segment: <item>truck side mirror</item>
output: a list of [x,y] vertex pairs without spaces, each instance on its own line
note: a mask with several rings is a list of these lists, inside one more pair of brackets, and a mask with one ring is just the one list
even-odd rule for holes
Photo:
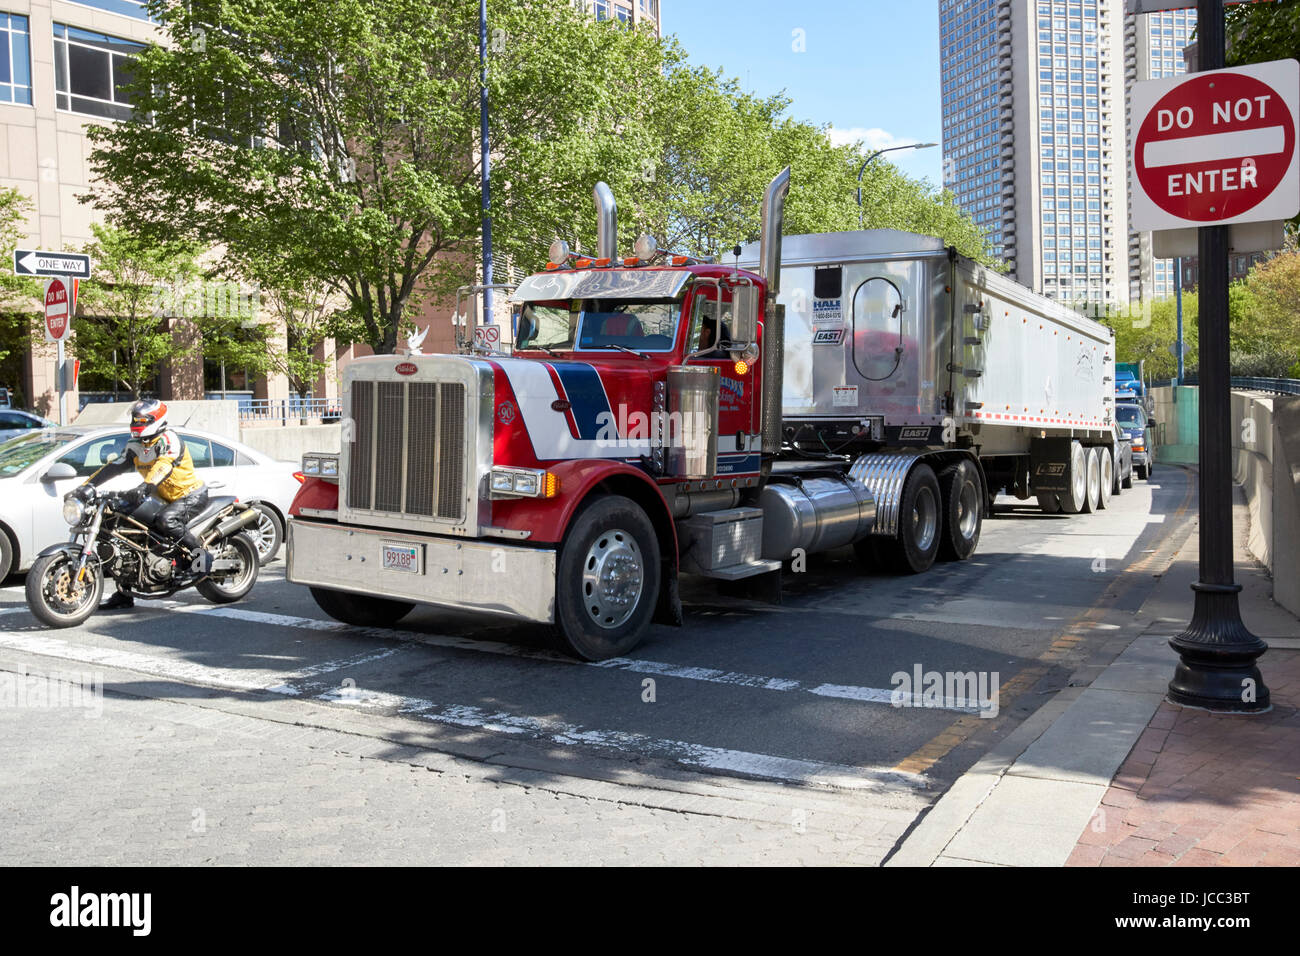
[[756,343],[758,338],[758,288],[753,285],[739,285],[732,290],[732,321],[731,333],[732,343],[738,345],[747,345]]

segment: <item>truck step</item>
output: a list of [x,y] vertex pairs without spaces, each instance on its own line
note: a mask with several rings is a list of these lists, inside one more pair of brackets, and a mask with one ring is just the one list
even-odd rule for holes
[[782,566],[781,561],[764,559],[758,559],[753,561],[744,562],[724,567],[708,569],[700,568],[692,569],[695,574],[705,577],[728,581],[735,581],[775,571],[780,571]]

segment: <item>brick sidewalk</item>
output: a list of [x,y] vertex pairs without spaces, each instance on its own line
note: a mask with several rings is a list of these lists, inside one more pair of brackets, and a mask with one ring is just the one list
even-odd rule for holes
[[1273,711],[1261,716],[1225,716],[1163,702],[1117,774],[1089,826],[1085,828],[1067,866],[1300,866],[1300,650],[1272,649],[1260,661],[1261,672],[1272,696]]

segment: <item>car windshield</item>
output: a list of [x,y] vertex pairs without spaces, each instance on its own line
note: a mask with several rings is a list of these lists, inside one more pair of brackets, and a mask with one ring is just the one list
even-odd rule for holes
[[49,453],[83,436],[77,433],[40,431],[34,433],[18,436],[0,444],[0,477],[9,477],[22,472]]
[[1144,424],[1143,412],[1138,408],[1131,406],[1117,406],[1116,411],[1116,418],[1122,424],[1133,426]]
[[605,349],[617,346],[642,352],[664,352],[673,349],[682,306],[679,299],[633,301],[621,300],[578,299],[567,301],[526,303],[519,315],[515,346],[516,350],[535,349],[564,350]]

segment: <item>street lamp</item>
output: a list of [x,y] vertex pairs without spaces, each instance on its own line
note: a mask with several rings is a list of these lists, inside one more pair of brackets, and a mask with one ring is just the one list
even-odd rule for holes
[[856,192],[857,203],[859,207],[859,228],[862,228],[862,197],[861,184],[863,175],[868,165],[879,156],[888,151],[931,148],[939,145],[936,143],[919,143],[890,147],[878,150],[869,155],[862,165],[857,176],[858,186]]

